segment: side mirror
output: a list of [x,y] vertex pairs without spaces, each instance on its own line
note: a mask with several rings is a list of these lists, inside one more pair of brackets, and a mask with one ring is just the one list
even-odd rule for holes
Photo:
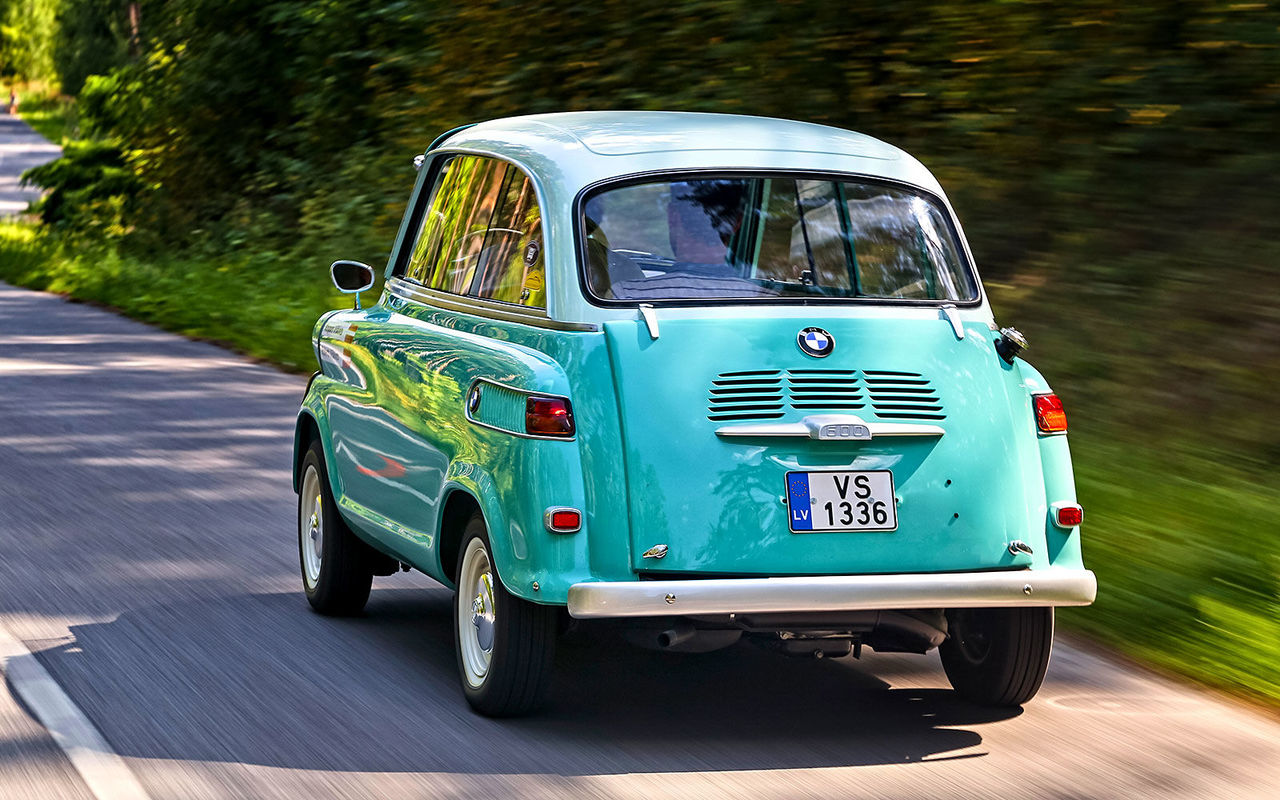
[[331,268],[331,278],[336,288],[343,293],[355,294],[355,309],[361,309],[359,293],[372,288],[375,278],[375,273],[372,267],[357,261],[345,260],[340,260],[332,263]]

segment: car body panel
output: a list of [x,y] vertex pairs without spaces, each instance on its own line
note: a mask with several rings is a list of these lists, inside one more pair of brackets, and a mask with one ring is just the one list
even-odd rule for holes
[[[1045,500],[1035,436],[1024,431],[1031,422],[1029,402],[1015,375],[994,351],[980,327],[958,341],[947,322],[909,311],[896,319],[858,319],[855,312],[814,311],[808,322],[832,332],[836,351],[824,360],[803,354],[795,343],[797,328],[789,321],[752,320],[735,324],[697,320],[663,323],[661,338],[653,341],[635,321],[606,323],[622,410],[632,508],[633,553],[667,543],[663,559],[632,562],[635,569],[716,574],[836,574],[998,569],[1047,564],[1039,506]],[[836,372],[897,371],[925,375],[940,398],[946,418],[927,420],[947,431],[940,437],[878,437],[871,441],[815,441],[805,438],[719,437],[715,429],[740,423],[708,420],[708,389],[718,374],[776,370],[782,385]],[[892,470],[899,504],[897,531],[793,534],[788,527],[784,480],[787,471]],[[863,379],[851,413],[868,422],[902,420],[887,402],[875,410]],[[1026,540],[1039,555],[1010,554],[1010,541]],[[795,419],[811,412],[788,406],[785,419]]]
[[[994,321],[985,297],[949,309],[888,303],[696,305],[653,309],[650,326],[636,308],[591,304],[580,282],[574,208],[585,190],[608,179],[670,171],[727,169],[805,171],[867,176],[904,183],[947,199],[931,174],[910,155],[863,135],[807,124],[722,115],[598,112],[531,116],[483,123],[452,133],[427,152],[387,268],[386,288],[374,306],[325,314],[314,329],[322,373],[310,383],[300,414],[299,431],[313,420],[325,448],[330,480],[344,520],[374,547],[447,583],[451,565],[442,564],[442,510],[454,492],[469,494],[484,512],[498,572],[509,592],[534,602],[565,605],[573,585],[671,577],[870,575],[1082,568],[1079,529],[1060,530],[1049,517],[1051,504],[1076,501],[1066,437],[1037,435],[1030,396],[1049,390],[1041,375],[1020,359],[1009,365],[996,354]],[[541,210],[547,297],[546,311],[434,294],[394,277],[400,257],[411,245],[414,213],[441,157],[460,152],[507,159],[531,177]],[[926,375],[945,406],[945,419],[902,420],[868,406],[851,411],[869,422],[928,422],[944,429],[943,436],[851,442],[726,438],[708,416],[708,387],[718,374],[740,370],[796,371],[816,368]],[[900,501],[898,530],[887,533],[790,533],[782,497],[787,470],[891,469]],[[563,396],[571,401],[577,430],[570,440],[530,439],[514,428],[520,397],[529,393]],[[807,356],[795,345],[798,330],[818,325],[836,336],[836,352],[825,360]],[[573,534],[550,533],[541,517],[553,505],[582,509],[583,527]],[[469,417],[466,402],[477,382],[483,382],[480,417]],[[784,423],[822,410],[787,408]],[[662,560],[643,557],[656,544],[669,545]],[[1032,553],[1010,551],[1013,539],[1025,543]],[[973,261],[956,222],[966,262]]]

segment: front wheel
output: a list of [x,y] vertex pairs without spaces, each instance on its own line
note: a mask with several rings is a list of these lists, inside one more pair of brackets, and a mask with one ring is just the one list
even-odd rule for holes
[[467,523],[460,551],[454,607],[455,647],[463,691],[470,705],[479,713],[493,717],[513,716],[528,713],[544,701],[550,682],[557,625],[556,610],[515,597],[505,590],[493,565],[485,524],[478,511]]
[[949,637],[939,648],[944,671],[956,691],[968,700],[990,706],[1020,706],[1036,694],[1044,679],[1052,648],[1054,616],[1052,608],[1009,608],[1005,609],[958,609],[947,612]]

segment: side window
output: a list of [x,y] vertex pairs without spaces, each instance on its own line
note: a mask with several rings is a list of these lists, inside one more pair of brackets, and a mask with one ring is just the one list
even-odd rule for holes
[[430,288],[458,294],[465,294],[472,281],[505,173],[505,165],[495,160],[479,157],[463,156],[450,159],[443,167],[424,213],[406,276]]
[[530,180],[518,168],[496,159],[474,156],[454,156],[441,167],[423,213],[404,277],[434,289],[535,307],[545,307],[540,213]]
[[404,277],[417,283],[427,285],[440,252],[444,230],[444,208],[445,198],[456,190],[457,172],[454,167],[460,159],[456,157],[446,160],[440,167],[432,186],[426,208],[419,223],[412,250],[404,270]]
[[514,166],[509,166],[501,195],[490,226],[471,293],[479,297],[532,307],[545,308],[545,283],[540,210],[532,183],[524,173]]

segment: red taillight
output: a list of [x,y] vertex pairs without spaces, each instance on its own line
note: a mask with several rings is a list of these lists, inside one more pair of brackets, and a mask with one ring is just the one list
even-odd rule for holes
[[576,509],[564,507],[548,508],[544,515],[544,521],[548,530],[555,533],[572,533],[581,529],[581,513]]
[[1078,505],[1065,505],[1055,507],[1056,517],[1055,521],[1058,526],[1065,528],[1075,527],[1082,524],[1084,514],[1082,508]]
[[1064,433],[1068,430],[1067,418],[1061,401],[1056,394],[1046,394],[1042,395],[1035,395],[1033,399],[1038,429],[1041,433]]
[[526,431],[529,435],[556,437],[572,437],[574,433],[574,424],[571,407],[568,400],[563,398],[530,396],[526,401]]

